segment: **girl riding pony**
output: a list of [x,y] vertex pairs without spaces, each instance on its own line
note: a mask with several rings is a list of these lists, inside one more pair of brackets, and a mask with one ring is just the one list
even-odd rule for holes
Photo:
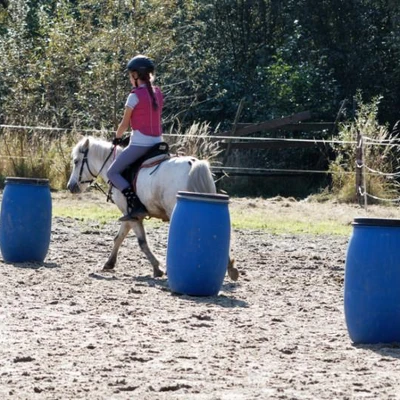
[[131,132],[129,144],[115,160],[108,169],[107,176],[111,183],[119,190],[123,193],[127,201],[128,213],[119,219],[121,221],[128,221],[134,219],[142,218],[148,215],[145,207],[136,194],[131,184],[121,175],[124,170],[147,152],[152,147],[162,141],[162,137],[161,116],[163,104],[163,95],[161,91],[158,87],[152,85],[155,69],[153,61],[147,57],[142,55],[137,55],[128,62],[127,68],[133,88],[126,101],[124,115],[118,127],[113,144],[117,145],[121,143],[123,134],[131,126]]

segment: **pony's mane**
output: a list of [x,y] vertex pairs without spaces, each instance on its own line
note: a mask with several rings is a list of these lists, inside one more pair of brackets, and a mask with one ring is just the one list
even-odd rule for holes
[[78,153],[83,152],[86,147],[88,141],[88,146],[90,154],[94,157],[102,157],[110,152],[111,148],[111,143],[101,138],[97,138],[89,136],[84,137],[77,143],[72,152],[72,155],[74,158],[78,156]]

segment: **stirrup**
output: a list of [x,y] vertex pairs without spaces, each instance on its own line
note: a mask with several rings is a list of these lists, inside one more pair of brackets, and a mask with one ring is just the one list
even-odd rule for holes
[[120,217],[118,221],[123,222],[127,221],[136,220],[143,218],[144,218],[149,215],[148,214],[147,210],[142,206],[140,207],[135,209],[131,209],[127,214],[121,217]]

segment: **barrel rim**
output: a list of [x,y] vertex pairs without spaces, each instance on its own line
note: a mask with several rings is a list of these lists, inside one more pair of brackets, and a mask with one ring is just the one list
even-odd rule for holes
[[35,178],[15,177],[6,177],[5,182],[6,186],[8,184],[25,184],[36,185],[47,186],[49,185],[49,181],[48,179],[40,178]]
[[178,191],[177,196],[178,199],[181,199],[207,201],[225,203],[229,203],[229,197],[228,195],[213,193],[201,193],[185,191]]
[[393,227],[400,227],[400,219],[383,218],[363,217],[357,217],[359,218],[354,218],[352,225],[355,226],[374,226]]

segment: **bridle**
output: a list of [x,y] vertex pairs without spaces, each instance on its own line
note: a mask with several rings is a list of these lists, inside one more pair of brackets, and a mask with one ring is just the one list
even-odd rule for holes
[[[92,184],[94,181],[98,176],[103,168],[105,164],[105,162],[97,175],[93,174],[89,166],[88,159],[88,154],[89,148],[87,148],[83,151],[79,151],[83,154],[83,157],[79,174],[78,183],[81,184],[85,184],[87,183]],[[82,177],[83,171],[85,164],[86,164],[88,170],[91,175],[94,179],[90,179],[88,180],[82,181]],[[106,162],[108,159],[107,157]]]
[[[78,183],[81,184],[87,184],[92,185],[99,175],[115,150],[116,146],[114,145],[111,150],[109,154],[106,158],[99,171],[97,175],[92,172],[89,165],[88,160],[88,156],[89,148],[87,148],[83,151],[79,151],[83,154],[83,157],[81,165],[78,179]],[[82,177],[83,171],[85,164],[86,166],[88,171],[93,178],[88,180],[82,181]],[[103,190],[99,185],[95,183],[93,186],[94,186],[101,191],[106,194]]]

